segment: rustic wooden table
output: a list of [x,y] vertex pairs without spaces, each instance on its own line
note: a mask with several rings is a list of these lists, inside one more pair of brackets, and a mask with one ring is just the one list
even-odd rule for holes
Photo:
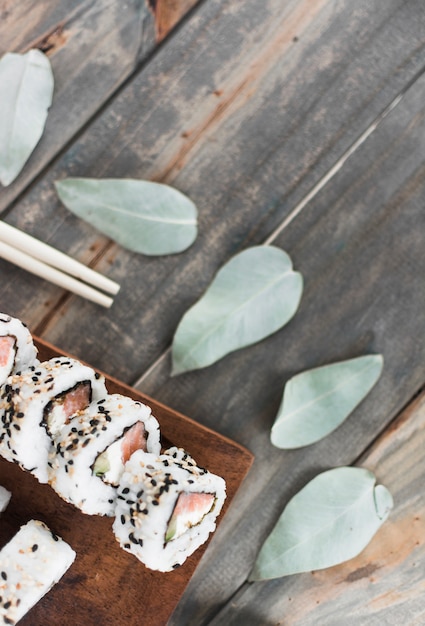
[[[424,497],[425,401],[425,253],[425,10],[420,0],[390,0],[386,2],[318,0],[129,0],[120,3],[109,0],[0,0],[0,53],[38,47],[49,55],[55,76],[55,95],[44,136],[20,176],[11,185],[0,189],[1,218],[111,277],[123,286],[111,309],[107,311],[1,261],[0,309],[25,321],[35,334],[248,448],[256,459],[170,620],[170,625],[369,625],[425,623],[425,501]],[[272,243],[288,252],[306,284],[299,311],[287,326],[264,341],[230,355],[206,369],[170,378],[170,344],[182,314],[200,297],[218,269],[235,253],[260,243]],[[351,464],[370,468],[392,493],[396,504],[387,522],[359,557],[331,569],[250,584],[246,581],[258,551],[289,498],[321,470]],[[59,201],[52,182],[67,176],[144,178],[167,183],[187,193],[199,208],[199,234],[193,246],[182,254],[150,258],[126,251],[68,212]],[[377,386],[340,428],[314,446],[289,452],[276,449],[270,444],[270,433],[285,381],[296,373],[316,366],[369,353],[383,353],[386,365]]]

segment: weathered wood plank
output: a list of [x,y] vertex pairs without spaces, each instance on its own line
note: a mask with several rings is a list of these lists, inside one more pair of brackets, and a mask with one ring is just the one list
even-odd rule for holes
[[[95,262],[106,241],[91,228],[70,216],[57,200],[52,181],[67,175],[164,177],[171,182],[178,154],[186,154],[181,172],[172,182],[192,197],[200,208],[200,235],[191,250],[181,255],[157,259],[137,257],[114,246],[99,266],[123,283],[122,293],[112,311],[98,314],[99,335],[108,336],[112,346],[118,334],[124,341],[145,346],[142,352],[114,354],[114,373],[126,380],[145,370],[169,344],[177,320],[202,291],[218,267],[232,254],[248,244],[261,242],[336,159],[359,132],[377,116],[421,66],[421,33],[416,20],[416,3],[389,2],[384,13],[369,12],[366,2],[358,5],[354,21],[351,3],[319,4],[317,14],[308,14],[309,2],[289,2],[282,13],[281,2],[271,0],[259,17],[257,3],[246,3],[235,13],[233,5],[203,5],[195,16],[126,89],[10,215],[10,221],[87,262]],[[73,299],[52,322],[47,338],[84,356],[93,308]],[[18,273],[32,312],[29,322],[35,324],[44,316],[46,298],[60,297],[61,291]],[[94,340],[89,356],[107,371],[112,355]],[[9,295],[13,312],[25,311],[24,297],[14,292]],[[130,324],[129,310],[137,311],[137,325]],[[261,67],[254,74],[255,57],[261,55]],[[408,28],[411,32],[409,39],[395,35]],[[49,221],[51,234],[47,235],[42,220]],[[341,35],[341,23],[346,23],[348,29]],[[342,102],[335,113],[334,101]],[[77,314],[80,328],[73,323]],[[300,40],[292,42],[296,32]]]
[[425,502],[423,496],[424,473],[423,454],[425,443],[425,395],[423,392],[383,434],[358,464],[374,472],[379,482],[389,488],[395,501],[395,506],[388,520],[366,548],[358,557],[336,567],[311,573],[245,585],[226,608],[210,623],[215,626],[222,624],[229,626],[243,624],[247,626],[286,624],[284,626],[310,626],[321,624],[328,626],[339,626],[342,620],[348,626],[394,624],[418,625],[425,622],[425,608],[423,571],[425,567]]
[[[406,94],[403,100],[314,201],[278,238],[276,243],[288,251],[305,278],[305,292],[298,313],[286,328],[269,339],[206,370],[169,381],[159,376],[152,382],[159,385],[155,395],[178,406],[185,406],[192,416],[202,420],[200,408],[208,405],[207,423],[248,445],[257,458],[253,471],[221,535],[215,551],[194,578],[177,610],[174,623],[200,624],[207,623],[225,597],[230,601],[232,594],[246,579],[259,549],[289,498],[317,473],[333,466],[351,464],[406,404],[424,382],[425,347],[419,339],[425,327],[425,300],[423,238],[425,217],[422,201],[425,190],[425,164],[423,159],[425,75]],[[384,372],[373,392],[339,429],[314,446],[294,451],[278,451],[270,445],[269,435],[285,382],[293,374],[318,365],[367,353],[384,354]]]
[[57,0],[56,2],[25,0],[21,2],[3,2],[0,8],[0,56],[7,51],[23,52],[32,47],[39,48],[48,54],[52,64],[55,80],[54,98],[43,137],[19,177],[7,188],[0,188],[0,211],[4,210],[85,125],[143,60],[147,58],[159,41],[167,35],[189,9],[194,6],[197,0],[130,0],[124,3],[116,3],[109,0],[94,1]]
[[[390,2],[379,16],[365,3],[332,2],[316,5],[318,12],[308,21],[308,2],[288,3],[284,16],[278,2],[268,2],[259,18],[256,3],[246,2],[235,17],[233,6],[203,4],[198,13],[137,77],[35,188],[15,207],[8,220],[107,271],[123,283],[123,292],[110,312],[99,311],[75,298],[66,301],[57,316],[51,316],[44,335],[95,365],[130,382],[168,347],[179,317],[200,294],[217,268],[233,253],[268,236],[360,134],[422,68],[424,62],[418,3]],[[422,78],[332,181],[275,242],[289,251],[306,280],[306,290],[299,313],[287,328],[261,344],[231,356],[209,369],[170,380],[167,360],[141,385],[163,401],[241,442],[257,454],[254,470],[214,539],[214,550],[205,558],[174,618],[174,624],[205,624],[245,581],[258,549],[289,497],[317,472],[332,465],[352,463],[424,381],[423,348],[416,338],[423,331],[424,261],[419,235],[423,227],[424,161],[423,82]],[[193,248],[182,255],[160,259],[139,258],[113,246],[101,257],[107,242],[60,207],[51,188],[53,179],[70,174],[141,176],[171,181],[196,200],[201,210],[201,233]],[[285,381],[293,373],[325,362],[380,350],[387,360],[383,378],[370,397],[340,430],[312,448],[288,453],[272,449],[268,436]],[[24,313],[33,328],[54,305],[44,303],[45,297],[60,298],[61,292],[8,268],[0,298],[16,314]],[[260,57],[258,75],[250,66]]]

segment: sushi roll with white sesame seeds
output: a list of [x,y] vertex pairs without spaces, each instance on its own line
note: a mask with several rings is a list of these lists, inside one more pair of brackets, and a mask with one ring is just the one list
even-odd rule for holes
[[72,564],[75,558],[76,554],[68,544],[50,531],[46,525],[39,521],[32,520],[22,527],[18,532],[0,552],[0,623],[14,625],[59,581]]
[[7,489],[0,485],[0,513],[4,511],[6,508],[10,500],[11,496],[11,494]]
[[76,360],[64,357],[58,357],[32,366],[24,373],[10,376],[1,389],[0,400],[0,455],[8,460],[18,462],[22,468],[31,471],[40,482],[47,482],[48,474],[48,454],[53,444],[53,440],[63,426],[91,403],[107,396],[104,378],[89,367]]
[[166,572],[177,568],[201,545],[207,540],[209,535],[216,527],[216,519],[222,508],[225,498],[225,480],[198,466],[192,458],[182,449],[172,448],[159,456],[143,454],[136,452],[127,463],[119,487],[113,529],[116,537],[123,549],[133,554],[150,569]]
[[136,450],[157,454],[160,452],[160,440],[159,425],[148,406],[119,394],[112,394],[101,400],[92,404],[67,426],[56,440],[56,446],[51,451],[49,462],[49,483],[62,498],[75,506],[85,513],[112,516],[115,510],[116,490],[126,462]]
[[24,371],[31,366],[38,363],[37,356],[37,350],[33,342],[32,336],[25,324],[18,319],[0,312],[0,385],[4,384],[9,375],[13,374],[20,371]]

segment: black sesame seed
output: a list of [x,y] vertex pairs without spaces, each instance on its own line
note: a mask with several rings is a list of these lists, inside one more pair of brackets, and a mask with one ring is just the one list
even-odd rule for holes
[[34,544],[31,549],[32,549],[32,552],[34,552],[38,550],[38,544]]

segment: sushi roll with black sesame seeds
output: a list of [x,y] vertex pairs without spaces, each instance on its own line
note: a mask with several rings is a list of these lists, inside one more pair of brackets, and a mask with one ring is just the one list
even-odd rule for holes
[[39,521],[32,520],[22,527],[18,532],[0,552],[0,623],[14,625],[59,581],[72,564],[75,559],[76,554],[68,544],[49,530],[47,526]]
[[11,496],[11,494],[7,489],[0,485],[0,513],[4,511],[6,508],[10,500]]
[[159,425],[148,406],[119,394],[112,394],[98,402],[93,403],[64,429],[56,440],[56,445],[49,456],[49,483],[64,500],[74,505],[86,514],[113,515],[115,510],[116,490],[126,462],[136,450],[157,454],[160,454],[160,440]]
[[201,545],[207,540],[209,535],[216,527],[216,519],[222,508],[225,498],[225,480],[198,466],[194,460],[182,449],[172,448],[159,456],[143,454],[136,452],[127,463],[119,485],[113,530],[118,541],[123,549],[133,554],[150,569],[166,572],[174,569],[179,566]]
[[9,376],[19,371],[24,371],[31,366],[38,363],[37,356],[37,350],[33,342],[32,336],[25,324],[18,319],[0,312],[0,385],[3,385]]
[[53,440],[63,426],[88,406],[91,402],[106,397],[107,393],[104,378],[89,367],[76,360],[64,357],[58,357],[30,367],[25,373],[10,376],[1,390],[0,399],[0,455],[8,460],[17,462],[23,468],[33,473],[40,482],[47,482],[48,475],[47,471],[48,454],[53,445]]

